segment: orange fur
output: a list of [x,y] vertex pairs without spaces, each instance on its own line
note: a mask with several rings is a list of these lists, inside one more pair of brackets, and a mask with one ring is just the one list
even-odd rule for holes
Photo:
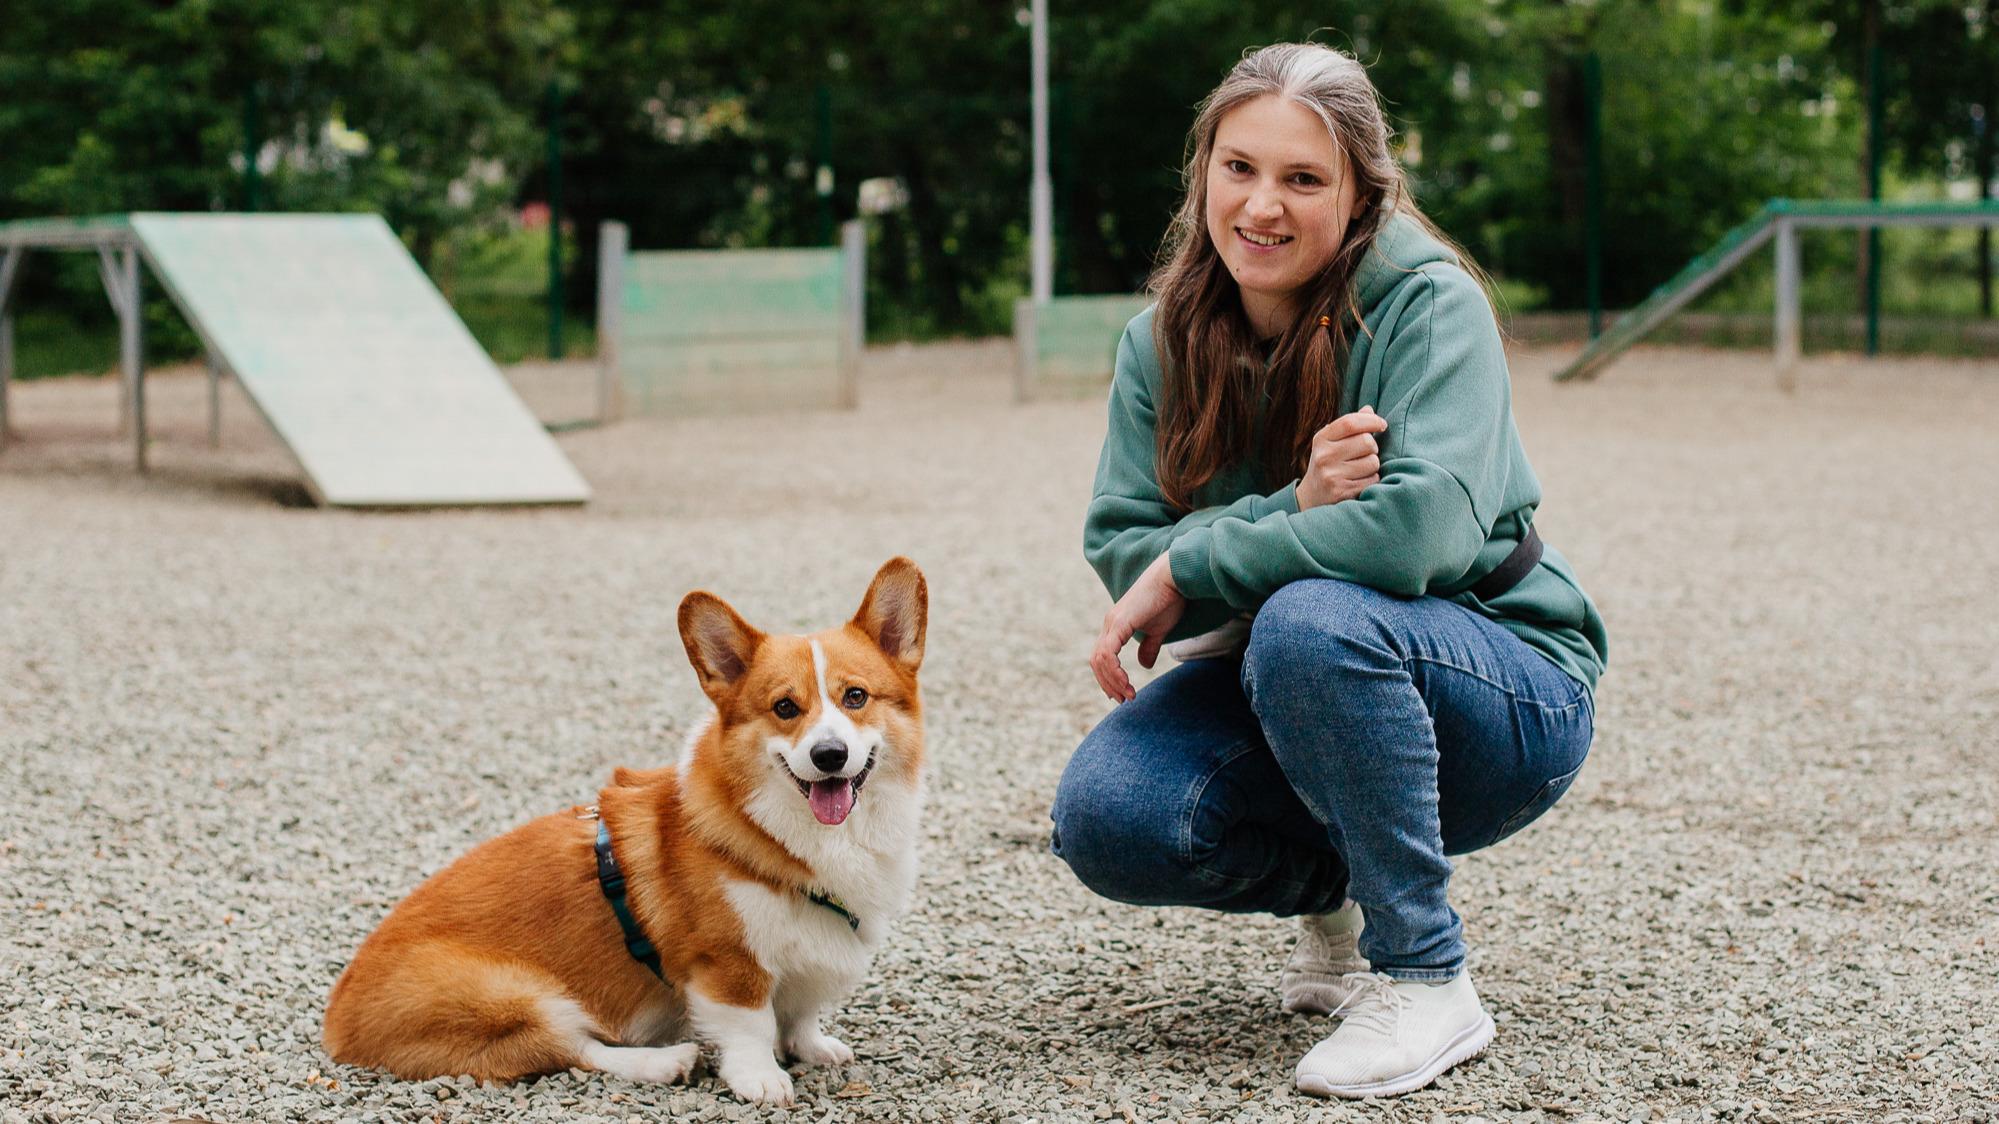
[[363,943],[328,997],[322,1040],[334,1059],[414,1079],[459,1074],[500,1082],[585,1064],[585,1038],[612,1045],[655,1046],[686,1038],[686,990],[733,1008],[754,1009],[769,1004],[774,979],[752,952],[741,916],[727,897],[729,883],[753,883],[775,891],[805,892],[815,884],[815,871],[761,826],[745,807],[769,767],[765,740],[783,732],[770,707],[776,695],[813,683],[812,641],[818,641],[844,685],[862,685],[894,749],[869,785],[917,785],[923,753],[917,668],[928,598],[914,565],[898,558],[883,567],[854,621],[812,637],[765,637],[708,594],[691,594],[682,605],[681,628],[692,661],[717,712],[683,768],[617,769],[596,805],[612,836],[633,913],[660,956],[664,983],[626,952],[620,927],[598,884],[593,846],[598,825],[578,808],[542,817],[475,848],[416,888]]

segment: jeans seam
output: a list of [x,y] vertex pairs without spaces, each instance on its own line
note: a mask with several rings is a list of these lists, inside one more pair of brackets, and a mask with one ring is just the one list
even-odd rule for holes
[[1191,870],[1198,870],[1193,853],[1193,830],[1194,820],[1203,801],[1207,790],[1221,771],[1255,749],[1255,743],[1245,740],[1229,748],[1192,790],[1180,816],[1177,841],[1182,865]]
[[1406,658],[1403,662],[1404,672],[1409,674],[1414,664],[1424,664],[1453,671],[1476,680],[1504,694],[1512,703],[1529,705],[1549,714],[1556,714],[1574,710],[1584,705],[1587,694],[1581,691],[1580,686],[1572,683],[1578,692],[1576,698],[1565,704],[1550,704],[1531,697],[1524,697],[1510,686],[1474,669],[1461,666],[1447,660],[1430,656],[1419,655]]

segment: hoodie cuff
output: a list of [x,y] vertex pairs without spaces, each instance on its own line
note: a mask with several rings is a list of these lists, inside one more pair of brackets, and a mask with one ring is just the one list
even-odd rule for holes
[[1169,567],[1175,586],[1187,600],[1212,600],[1221,598],[1219,586],[1214,580],[1210,563],[1211,547],[1211,528],[1203,527],[1189,532],[1175,540],[1168,552]]
[[1296,494],[1299,481],[1294,481],[1268,496],[1257,512],[1258,519],[1271,514],[1297,514],[1300,510]]

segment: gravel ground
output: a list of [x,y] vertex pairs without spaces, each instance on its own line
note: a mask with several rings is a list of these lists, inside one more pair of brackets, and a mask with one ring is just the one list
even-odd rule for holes
[[[872,351],[859,412],[630,423],[560,437],[598,496],[586,509],[371,514],[308,510],[287,456],[232,391],[224,450],[206,448],[203,382],[190,370],[153,378],[154,474],[133,475],[108,379],[18,385],[15,443],[0,467],[0,1121],[635,1120],[1999,1120],[1999,767],[1999,594],[1999,369],[1992,364],[1813,359],[1793,395],[1776,391],[1763,354],[1639,351],[1590,386],[1551,386],[1556,350],[1516,354],[1518,415],[1548,494],[1540,524],[1602,604],[1614,638],[1592,763],[1561,807],[1522,836],[1462,861],[1453,888],[1499,1038],[1439,1086],[1395,1102],[1332,1106],[1290,1092],[1291,1067],[1327,1024],[1279,1013],[1273,987],[1292,929],[1273,919],[1131,908],[1093,899],[1046,852],[1046,808],[1068,750],[1105,710],[1082,661],[1107,602],[1079,555],[1079,524],[1103,422],[1100,400],[1010,406],[1006,343]],[[326,991],[361,938],[414,884],[478,840],[591,795],[616,765],[666,762],[699,707],[672,619],[685,590],[712,587],[767,628],[816,629],[851,612],[876,565],[897,552],[925,566],[934,596],[926,689],[934,765],[923,872],[912,912],[831,1028],[860,1051],[856,1064],[804,1074],[790,1112],[749,1110],[712,1081],[661,1089],[576,1072],[503,1089],[449,1080],[405,1083],[330,1063],[317,1043]],[[517,371],[538,409],[565,413],[587,370]]]

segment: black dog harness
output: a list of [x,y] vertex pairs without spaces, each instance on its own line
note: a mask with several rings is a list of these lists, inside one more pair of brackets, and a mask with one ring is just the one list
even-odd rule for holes
[[[598,824],[595,840],[596,868],[601,889],[619,923],[628,953],[664,982],[660,958],[657,951],[638,925],[627,900],[626,880],[614,854],[610,833],[596,806],[589,806],[577,815],[579,819],[596,819]],[[857,934],[861,921],[839,897],[813,889],[803,895],[811,902],[836,914]]]
[[[660,959],[657,951],[638,926],[627,901],[626,882],[613,851],[608,825],[599,817],[595,845],[596,864],[600,886],[620,925],[628,953],[663,981]],[[594,816],[597,812],[593,807],[589,813]]]

